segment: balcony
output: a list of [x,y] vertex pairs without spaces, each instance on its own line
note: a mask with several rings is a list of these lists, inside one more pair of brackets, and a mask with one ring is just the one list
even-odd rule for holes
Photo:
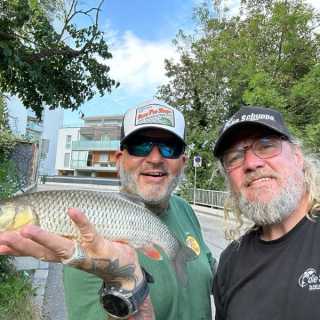
[[120,141],[116,140],[107,141],[73,141],[72,144],[72,150],[75,151],[115,151],[119,150],[120,145]]
[[41,132],[43,131],[43,127],[42,123],[31,122],[27,122],[26,129],[29,130],[37,132]]
[[92,166],[88,166],[88,164],[87,160],[72,160],[71,163],[71,167],[72,169],[90,171],[97,171],[112,172],[116,172],[117,170],[115,162],[107,161],[102,161],[94,163]]

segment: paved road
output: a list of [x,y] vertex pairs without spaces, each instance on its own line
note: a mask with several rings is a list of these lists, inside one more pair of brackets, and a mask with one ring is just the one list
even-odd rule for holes
[[[62,278],[62,268],[60,264],[51,263],[49,267],[49,271],[45,293],[43,310],[44,320],[67,320],[66,311],[64,301]],[[223,224],[222,219],[216,216],[197,212],[206,242],[216,258],[218,258],[221,252],[227,243],[224,239],[223,234]],[[39,188],[40,189],[46,189],[57,188],[57,185],[46,185]],[[60,187],[64,189],[67,187],[65,185]]]
[[42,312],[43,314],[43,320],[67,320],[66,309],[64,301],[64,294],[62,278],[62,264],[50,263],[49,265],[49,269],[46,288],[45,293]]

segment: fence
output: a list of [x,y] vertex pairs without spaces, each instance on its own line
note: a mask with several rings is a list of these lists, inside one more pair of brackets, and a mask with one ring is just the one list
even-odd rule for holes
[[195,204],[202,205],[219,208],[223,208],[225,200],[228,194],[228,192],[212,190],[199,189],[193,190],[195,189],[188,189],[188,200],[193,203]]

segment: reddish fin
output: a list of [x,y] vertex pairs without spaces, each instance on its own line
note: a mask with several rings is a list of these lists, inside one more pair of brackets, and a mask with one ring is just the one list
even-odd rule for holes
[[123,244],[127,244],[128,246],[129,242],[130,241],[124,240],[113,240],[113,242],[115,242]]
[[150,258],[154,260],[162,260],[162,257],[160,251],[153,246],[151,245],[147,245],[140,248],[138,249],[140,250],[144,253],[143,254]]

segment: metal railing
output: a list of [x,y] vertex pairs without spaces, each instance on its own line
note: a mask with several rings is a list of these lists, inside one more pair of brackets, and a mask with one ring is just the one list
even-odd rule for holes
[[102,141],[95,141],[85,140],[87,141],[81,140],[83,141],[73,141],[72,144],[72,150],[74,151],[78,150],[81,151],[85,150],[92,151],[98,150],[107,151],[116,151],[118,150],[120,145],[120,141],[116,140]]
[[228,194],[228,192],[212,190],[199,189],[193,190],[195,189],[189,189],[188,192],[188,199],[191,203],[199,205],[203,205],[211,207],[222,208],[224,207],[224,203],[226,198]]
[[99,169],[103,170],[103,169],[107,170],[109,169],[113,171],[117,169],[116,167],[116,163],[111,161],[99,162],[95,162],[94,164],[88,165],[88,164],[87,160],[72,160],[71,163],[70,167],[73,169],[83,169],[94,170]]

